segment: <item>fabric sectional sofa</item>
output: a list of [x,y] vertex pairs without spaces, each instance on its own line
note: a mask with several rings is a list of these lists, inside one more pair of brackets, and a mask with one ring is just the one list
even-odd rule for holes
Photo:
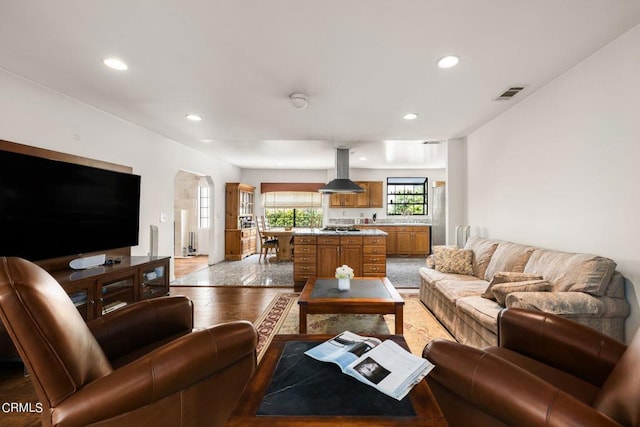
[[562,252],[539,248],[506,241],[492,240],[471,236],[462,249],[452,246],[435,246],[426,266],[421,268],[420,299],[435,315],[459,342],[477,347],[497,345],[497,314],[506,307],[517,307],[556,314],[584,324],[624,342],[624,322],[630,309],[624,295],[624,277],[615,270],[616,264],[610,259],[594,255]]

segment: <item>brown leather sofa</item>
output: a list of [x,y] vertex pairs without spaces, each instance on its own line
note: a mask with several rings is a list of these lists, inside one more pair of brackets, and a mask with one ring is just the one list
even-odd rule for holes
[[185,297],[163,297],[134,303],[88,323],[84,321],[63,289],[46,271],[25,259],[2,257],[0,261],[0,316],[27,369],[43,408],[42,421],[44,426],[222,426],[256,368],[256,331],[249,322],[238,321],[193,331],[193,303]]
[[629,347],[586,326],[551,314],[514,308],[503,310],[499,318],[499,345],[479,349],[448,341],[433,340],[424,349],[423,356],[435,364],[427,379],[450,426],[640,426],[640,332],[636,334]]

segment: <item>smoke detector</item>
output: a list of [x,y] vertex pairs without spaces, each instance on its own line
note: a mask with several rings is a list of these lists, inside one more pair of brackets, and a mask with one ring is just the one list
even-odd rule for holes
[[290,98],[293,106],[297,109],[303,109],[307,107],[308,103],[308,97],[306,94],[300,93],[294,93],[290,95]]

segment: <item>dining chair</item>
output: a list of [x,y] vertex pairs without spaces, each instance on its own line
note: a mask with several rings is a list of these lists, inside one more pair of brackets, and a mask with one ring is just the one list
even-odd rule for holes
[[267,255],[272,251],[277,254],[279,247],[279,242],[277,237],[268,236],[267,228],[268,220],[263,216],[257,216],[257,224],[258,232],[261,243],[259,259],[259,264],[263,256],[267,261],[268,259]]

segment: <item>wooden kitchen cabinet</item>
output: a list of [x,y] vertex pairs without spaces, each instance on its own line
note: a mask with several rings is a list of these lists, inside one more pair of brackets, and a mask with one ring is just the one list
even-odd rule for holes
[[225,260],[240,260],[252,254],[256,253],[256,237],[257,233],[255,228],[244,228],[246,229],[225,230]]
[[333,193],[330,197],[330,208],[382,208],[383,206],[382,181],[354,181],[365,190],[363,193],[347,193],[343,194],[339,193]]
[[355,206],[361,208],[368,208],[370,205],[370,201],[369,182],[355,182],[364,189],[364,193],[356,193],[356,201]]
[[383,208],[383,185],[382,181],[372,181],[368,183],[369,207],[374,208]]
[[375,228],[377,228],[387,233],[386,240],[386,255],[395,255],[397,252],[396,246],[397,248],[396,239],[397,241],[396,232],[396,226],[380,226]]
[[384,277],[386,274],[386,252],[387,236],[364,236],[363,241],[363,276],[368,277]]
[[294,236],[294,283],[301,283],[304,285],[309,278],[316,277],[317,261],[316,252],[317,254],[317,240],[316,236]]
[[396,229],[396,249],[394,254],[399,255],[403,255],[408,256],[413,254],[413,243],[412,234],[413,232],[412,227],[398,226]]
[[409,256],[426,256],[430,254],[430,227],[422,226],[397,226],[395,231],[396,237],[396,245],[394,255]]
[[357,198],[360,193],[332,193],[330,196],[330,207],[335,208],[341,208],[339,207],[348,208],[352,208],[356,207]]
[[254,195],[255,187],[247,184],[237,183],[226,183],[225,226],[225,260],[240,260],[255,253],[257,248],[256,237],[256,229],[252,226],[254,217]]
[[363,275],[362,267],[363,259],[363,236],[340,236],[340,258],[337,264],[333,270],[333,274],[335,275],[335,269],[342,265],[349,265],[354,271],[354,275],[358,277]]
[[318,277],[334,277],[336,268],[346,264],[354,270],[354,275],[358,277],[362,276],[362,236],[318,236],[317,243],[317,265],[316,272]]
[[414,240],[413,255],[426,256],[430,254],[430,242],[431,244],[430,235],[430,227],[414,227],[414,233],[413,238]]

